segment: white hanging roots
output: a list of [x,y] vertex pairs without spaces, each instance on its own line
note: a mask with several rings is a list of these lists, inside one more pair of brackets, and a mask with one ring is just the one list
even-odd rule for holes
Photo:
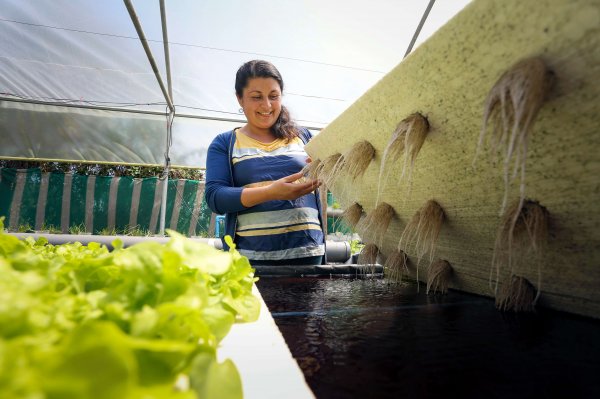
[[507,265],[512,276],[515,266],[515,259],[524,258],[527,263],[536,263],[538,276],[536,302],[541,292],[541,262],[547,243],[549,235],[549,225],[550,215],[546,208],[536,201],[519,199],[510,206],[503,215],[495,242],[489,281],[492,287],[492,276],[495,269],[495,280],[494,293],[498,294],[498,285],[501,278],[501,270],[503,265]]
[[402,232],[398,248],[413,246],[417,257],[420,259],[428,253],[430,254],[430,263],[433,259],[436,244],[445,216],[443,208],[434,200],[428,200],[413,216]]
[[348,223],[353,229],[357,226],[363,214],[363,209],[361,205],[355,202],[350,206],[344,210],[342,216]]
[[475,156],[474,163],[486,137],[488,123],[492,121],[493,127],[490,141],[491,153],[504,152],[503,171],[505,187],[505,192],[501,209],[501,214],[507,203],[509,185],[520,172],[520,196],[522,200],[525,195],[525,173],[528,139],[535,117],[542,106],[550,91],[554,80],[553,75],[540,58],[535,57],[520,61],[503,74],[490,91],[486,99],[484,108],[483,123]]
[[[413,113],[399,123],[392,135],[384,151],[380,168],[378,183],[377,200],[377,204],[381,192],[384,187],[391,169],[389,164],[397,162],[401,155],[404,155],[404,162],[400,180],[408,173],[409,188],[413,169],[416,158],[424,142],[430,127],[427,119],[419,113]],[[383,176],[387,164],[388,172],[383,180]]]
[[[326,158],[323,162],[323,166],[319,175],[319,180],[321,180],[326,187],[333,187],[341,173],[345,172],[349,176],[349,180],[353,182],[364,174],[371,161],[375,157],[376,149],[367,141],[363,140],[356,143],[345,153],[342,155],[338,153],[332,155]],[[343,199],[347,198],[348,190],[352,189],[351,184],[345,184],[336,194],[338,198]]]
[[405,272],[408,272],[407,261],[408,263],[408,258],[406,254],[401,250],[395,249],[386,260],[384,266],[384,276],[388,278],[390,281],[400,283]]
[[349,176],[352,181],[353,181],[362,176],[373,159],[375,157],[376,151],[372,144],[365,140],[363,140],[354,144],[347,153],[344,154],[340,169],[344,170]]
[[316,172],[319,180],[323,182],[327,187],[332,187],[336,177],[334,173],[337,165],[342,156],[340,153],[335,153],[325,158],[320,164]]
[[374,243],[369,243],[364,246],[359,255],[358,260],[358,264],[365,265],[375,265],[377,262],[377,258],[379,254],[379,248]]
[[535,306],[537,296],[536,291],[532,284],[526,279],[520,276],[512,275],[510,281],[503,284],[503,286],[496,298],[496,307],[502,311],[528,312],[533,311]]
[[434,254],[438,236],[445,218],[445,214],[443,208],[434,200],[428,200],[423,207],[418,210],[404,229],[399,240],[398,249],[405,249],[408,253],[408,248],[412,246],[417,257],[416,278],[419,279],[419,264],[422,258],[428,253],[430,262],[433,261]]
[[304,175],[308,178],[314,180],[318,179],[319,175],[319,173],[323,167],[323,164],[320,159],[316,159],[311,162],[308,163],[304,166],[302,170]]
[[371,212],[365,217],[357,227],[361,234],[382,246],[383,239],[390,223],[396,214],[392,206],[387,203],[382,202]]
[[427,281],[427,288],[426,292],[428,295],[430,291],[434,292],[439,292],[443,294],[447,293],[449,282],[452,275],[453,270],[449,262],[445,260],[439,259],[433,263],[429,267]]

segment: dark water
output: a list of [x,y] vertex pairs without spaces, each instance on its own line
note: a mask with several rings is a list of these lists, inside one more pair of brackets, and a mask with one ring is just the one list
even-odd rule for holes
[[423,286],[418,294],[415,284],[389,285],[381,279],[264,278],[257,285],[279,328],[317,398],[600,398],[600,321],[547,310],[540,310],[532,314],[507,314],[497,311],[492,299],[456,292],[443,296],[425,296]]

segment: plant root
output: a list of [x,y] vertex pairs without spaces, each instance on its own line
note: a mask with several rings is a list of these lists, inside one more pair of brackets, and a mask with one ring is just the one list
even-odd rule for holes
[[417,257],[421,260],[428,252],[432,263],[436,244],[445,216],[443,208],[434,200],[428,200],[414,215],[403,231],[399,243],[398,248],[413,246]]
[[363,140],[354,144],[347,153],[344,154],[341,163],[341,167],[349,176],[352,181],[354,181],[363,175],[371,162],[375,158],[376,151],[372,144],[365,140]]
[[320,172],[323,167],[323,165],[320,159],[316,159],[309,163],[308,163],[304,166],[302,170],[304,175],[308,178],[314,180],[318,179],[319,175]]
[[408,263],[408,258],[406,254],[401,250],[395,249],[386,260],[384,266],[384,275],[389,280],[393,282],[400,283],[405,272],[408,272],[407,261]]
[[371,243],[367,243],[363,248],[359,255],[358,260],[358,264],[365,265],[375,265],[377,262],[377,258],[379,254],[379,249],[376,244]]
[[520,276],[512,275],[509,283],[504,283],[499,295],[496,298],[496,307],[502,311],[527,312],[533,311],[535,307],[535,298],[537,298],[536,290],[528,280]]
[[398,245],[398,249],[403,249],[408,252],[408,248],[412,246],[417,257],[416,274],[417,281],[419,281],[419,265],[422,258],[428,253],[430,264],[433,260],[438,236],[445,218],[445,214],[443,208],[434,200],[428,200],[413,216],[409,223],[405,227],[401,235]]
[[430,291],[434,292],[439,292],[443,294],[447,293],[449,282],[452,276],[453,270],[449,262],[445,260],[439,259],[436,262],[432,263],[429,267],[427,279],[427,287],[426,292],[428,295]]
[[525,192],[525,173],[528,139],[535,118],[551,90],[554,80],[554,75],[546,66],[543,60],[537,57],[532,57],[518,62],[503,74],[491,89],[485,101],[483,123],[475,156],[474,163],[486,137],[487,127],[490,121],[493,125],[490,142],[492,153],[504,152],[503,169],[505,191],[500,213],[504,211],[507,203],[509,186],[516,176],[520,173],[520,198],[524,200]]
[[319,168],[316,172],[319,180],[323,182],[327,187],[332,187],[337,177],[337,173],[338,165],[342,156],[340,153],[336,153],[329,156],[322,161]]
[[363,214],[363,209],[361,205],[355,202],[350,206],[344,210],[342,216],[348,223],[353,229],[357,226]]
[[[427,119],[419,113],[413,113],[399,123],[392,135],[384,151],[380,168],[378,183],[377,198],[377,204],[381,192],[384,188],[387,181],[390,169],[389,164],[397,162],[402,154],[404,157],[404,161],[400,182],[408,172],[409,187],[415,160],[424,142],[430,127]],[[386,165],[388,165],[388,173],[385,174]]]
[[536,262],[538,277],[536,303],[541,291],[541,269],[540,264],[548,242],[550,215],[546,208],[536,201],[527,199],[523,200],[518,199],[504,212],[495,242],[489,281],[491,289],[493,271],[496,271],[494,291],[497,295],[502,266],[506,264],[510,270],[510,274],[513,274],[515,258],[527,258],[527,262]]
[[371,238],[373,242],[379,243],[381,245],[386,232],[390,224],[396,213],[392,206],[387,203],[382,202],[371,212],[367,215],[357,227],[360,232],[366,236]]

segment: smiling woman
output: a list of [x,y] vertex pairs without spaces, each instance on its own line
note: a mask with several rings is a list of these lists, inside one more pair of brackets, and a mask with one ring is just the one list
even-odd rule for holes
[[207,153],[206,194],[207,204],[215,213],[226,214],[226,235],[233,237],[238,250],[250,259],[253,265],[299,265],[322,264],[325,252],[320,202],[317,190],[320,182],[304,177],[303,167],[309,159],[303,147],[312,137],[308,130],[297,126],[291,119],[287,110],[282,104],[283,80],[278,70],[267,61],[253,60],[242,65],[237,72],[235,86],[237,100],[248,120],[245,126],[221,134],[214,139]]

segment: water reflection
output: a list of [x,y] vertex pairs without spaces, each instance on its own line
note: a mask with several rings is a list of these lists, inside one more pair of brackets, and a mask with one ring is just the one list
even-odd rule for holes
[[600,385],[597,376],[600,366],[600,325],[598,321],[547,311],[524,315],[506,314],[497,311],[491,299],[451,291],[448,295],[426,295],[423,288],[418,292],[415,284],[396,285],[377,279],[262,278],[257,285],[317,398],[337,398],[438,397],[443,396],[478,397],[557,397],[600,397]]

